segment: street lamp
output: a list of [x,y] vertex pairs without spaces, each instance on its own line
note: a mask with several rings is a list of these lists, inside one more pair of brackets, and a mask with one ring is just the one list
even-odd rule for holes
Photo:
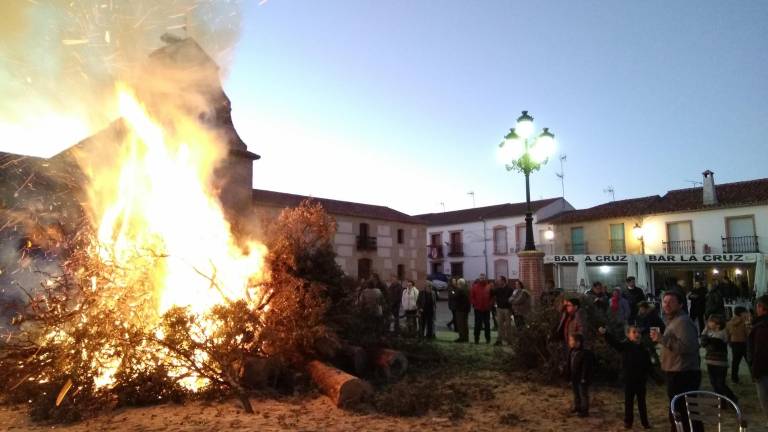
[[637,223],[636,223],[632,230],[633,234],[636,239],[637,240],[641,242],[641,251],[643,255],[645,254],[644,239],[644,235],[643,228]]
[[521,172],[525,175],[526,185],[526,198],[527,208],[525,220],[526,224],[526,232],[525,251],[535,251],[535,245],[533,235],[533,221],[530,197],[530,189],[529,176],[531,172],[539,170],[548,160],[550,156],[554,154],[555,146],[554,136],[546,127],[537,137],[532,137],[534,133],[533,117],[529,115],[527,111],[523,111],[521,116],[517,120],[515,128],[511,129],[499,146],[499,155],[507,170]]

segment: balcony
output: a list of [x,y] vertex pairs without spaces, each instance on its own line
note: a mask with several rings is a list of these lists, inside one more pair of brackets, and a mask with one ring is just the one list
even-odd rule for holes
[[759,252],[758,237],[756,236],[744,236],[740,237],[722,237],[722,243],[723,253],[755,253]]
[[581,243],[566,243],[566,253],[570,255],[575,255],[588,254],[588,246],[586,241]]
[[427,252],[430,259],[435,260],[443,259],[444,257],[443,246],[441,245],[433,245],[435,244],[427,246],[428,250]]
[[461,243],[451,243],[449,247],[448,257],[463,257],[464,255],[463,248],[463,244]]
[[664,248],[665,254],[695,254],[695,244],[694,240],[684,240],[680,241],[675,241],[661,242]]
[[377,238],[368,236],[357,236],[357,251],[377,251]]
[[609,242],[610,253],[615,254],[626,254],[626,244],[624,239],[610,239]]

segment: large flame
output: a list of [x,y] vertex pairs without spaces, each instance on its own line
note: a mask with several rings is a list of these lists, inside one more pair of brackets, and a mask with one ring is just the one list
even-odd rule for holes
[[[129,87],[120,85],[117,94],[119,111],[127,127],[127,135],[117,152],[118,163],[110,169],[91,171],[90,204],[95,214],[101,258],[120,266],[135,265],[136,254],[147,254],[155,258],[147,262],[158,263],[149,268],[135,268],[153,281],[157,318],[173,306],[188,307],[192,313],[202,314],[215,305],[255,295],[262,272],[264,245],[248,241],[243,247],[236,242],[212,186],[213,170],[226,154],[227,148],[196,119],[180,113],[173,115],[170,124],[154,120]],[[103,370],[100,385],[108,385],[117,363]]]

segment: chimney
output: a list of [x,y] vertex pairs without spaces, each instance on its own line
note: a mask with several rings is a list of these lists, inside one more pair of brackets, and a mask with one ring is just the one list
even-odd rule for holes
[[707,170],[703,172],[703,204],[708,206],[711,205],[716,205],[718,201],[717,200],[715,185],[714,180],[714,174],[711,170]]

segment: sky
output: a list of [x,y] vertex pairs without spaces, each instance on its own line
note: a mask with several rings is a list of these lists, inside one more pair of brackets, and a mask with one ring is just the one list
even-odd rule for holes
[[507,171],[497,159],[498,145],[524,109],[534,116],[537,130],[547,126],[555,135],[558,149],[549,162],[531,176],[532,199],[562,196],[559,156],[565,155],[565,198],[578,209],[612,200],[611,186],[616,200],[657,194],[692,186],[708,168],[719,183],[768,177],[768,1],[658,0],[637,1],[387,0],[179,0],[159,2],[152,0],[55,0],[0,2],[0,150],[50,156],[105,126],[109,111],[101,100],[113,97],[109,80],[145,61],[148,53],[161,45],[160,34],[186,28],[222,65],[224,87],[232,102],[234,124],[251,151],[263,156],[254,165],[254,188],[389,206],[409,214],[461,209],[476,206],[525,201],[524,175]]
[[604,190],[612,185],[616,200],[655,194],[692,186],[706,169],[714,170],[717,183],[768,177],[768,2],[662,1],[622,2],[570,1],[494,1],[472,2],[455,0],[331,1],[272,0],[245,4],[241,34],[225,84],[238,131],[251,150],[263,156],[254,166],[254,186],[258,188],[388,206],[410,214],[450,210],[472,207],[474,191],[476,206],[525,201],[524,175],[506,171],[496,156],[496,147],[524,109],[534,116],[537,129],[548,126],[557,138],[558,151],[545,167],[531,175],[532,199],[561,196],[559,155],[565,154],[565,198],[578,209],[612,200]]

